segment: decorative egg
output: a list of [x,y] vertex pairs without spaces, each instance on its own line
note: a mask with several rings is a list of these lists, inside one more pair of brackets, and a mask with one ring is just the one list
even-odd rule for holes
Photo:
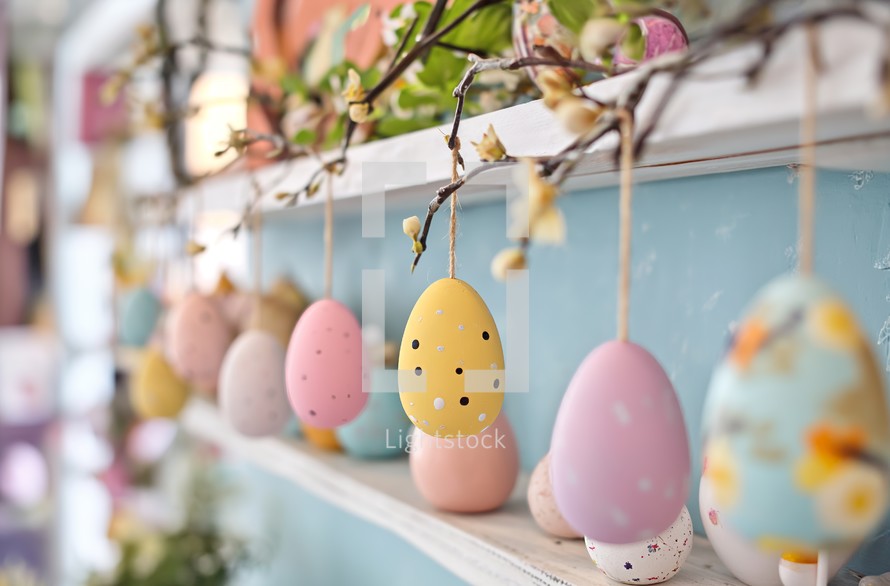
[[262,296],[253,300],[251,311],[246,324],[247,328],[261,330],[272,334],[285,349],[288,345],[290,337],[301,314],[294,307],[285,304],[270,296]]
[[530,478],[527,494],[527,500],[530,511],[537,525],[545,532],[558,537],[571,539],[583,537],[566,522],[558,509],[553,495],[550,477],[550,457],[548,453],[539,461]]
[[513,490],[519,473],[519,459],[518,446],[514,432],[505,414],[501,414],[486,430],[476,435],[448,438],[431,436],[415,428],[412,434],[409,449],[409,466],[414,484],[425,499],[436,508],[447,511],[462,513],[478,513],[496,509],[506,502]]
[[402,406],[414,425],[424,433],[442,437],[466,436],[480,433],[497,418],[502,406],[505,387],[503,350],[496,325],[484,301],[472,287],[461,280],[446,278],[431,284],[419,298],[411,312],[403,336],[399,354],[399,387]]
[[687,508],[683,506],[678,517],[666,530],[648,539],[620,545],[600,542],[584,537],[588,553],[595,564],[611,580],[628,584],[655,584],[669,580],[679,571],[692,549],[693,543],[693,530],[691,518]]
[[144,347],[151,337],[162,309],[160,301],[152,291],[145,287],[140,287],[125,294],[121,303],[118,325],[119,341],[123,346]]
[[890,586],[890,571],[881,575],[868,576],[864,576],[859,582],[859,586]]
[[376,368],[371,374],[371,391],[366,407],[356,419],[336,429],[336,436],[348,454],[361,458],[378,458],[398,456],[404,454],[407,442],[407,432],[412,427],[403,410],[397,393],[384,387],[386,370]]
[[348,308],[335,300],[325,299],[313,303],[303,314],[293,331],[287,350],[285,370],[288,395],[292,408],[301,421],[314,427],[331,428],[345,424],[355,419],[365,406],[368,398],[365,388],[369,383],[367,374],[363,371],[361,331],[357,320]]
[[322,428],[316,428],[303,423],[301,430],[308,443],[320,449],[327,451],[342,451],[342,447],[337,438],[336,429]]
[[288,403],[284,377],[285,349],[273,335],[264,331],[250,330],[240,335],[231,345],[221,366],[219,384],[219,403],[223,417],[239,432],[248,436],[264,436],[279,434],[292,416]]
[[[647,61],[668,53],[676,52],[685,50],[688,45],[688,37],[680,22],[665,17],[651,15],[633,20],[640,28],[643,36],[646,40],[646,48],[642,61]],[[637,61],[625,55],[621,50],[622,46],[618,45],[615,50],[615,63],[625,65],[636,65]]]
[[556,503],[567,521],[574,529],[597,541],[613,543],[628,543],[650,538],[662,532],[674,522],[688,495],[690,468],[689,448],[682,412],[671,382],[655,358],[643,348],[630,342],[610,341],[593,350],[577,370],[563,398],[554,427],[551,445],[551,476]]
[[130,396],[134,410],[141,418],[173,418],[177,416],[184,406],[189,396],[189,389],[187,383],[178,376],[160,351],[150,347],[144,353],[131,381]]
[[710,480],[707,476],[703,475],[700,482],[699,497],[700,514],[706,535],[717,556],[734,576],[750,586],[782,586],[779,573],[780,552],[765,551],[756,544],[743,538],[726,524],[718,504],[715,500]]
[[[778,570],[782,586],[817,586],[817,565],[818,559],[815,554],[802,554],[786,553],[781,555]],[[855,548],[848,547],[844,550],[829,551],[828,558],[828,574],[829,580],[847,563]]]
[[181,302],[174,306],[169,315],[167,326],[167,347],[170,363],[179,376],[191,383],[199,390],[211,394],[216,390],[220,368],[227,349],[233,338],[233,331],[218,309],[214,302],[196,293],[190,293]]
[[829,546],[856,543],[872,532],[883,518],[888,502],[888,447],[890,443],[890,417],[881,374],[869,343],[847,305],[825,284],[810,276],[794,275],[778,278],[761,291],[735,333],[726,355],[714,372],[704,413],[706,470],[723,516],[740,535],[771,551],[816,551]]

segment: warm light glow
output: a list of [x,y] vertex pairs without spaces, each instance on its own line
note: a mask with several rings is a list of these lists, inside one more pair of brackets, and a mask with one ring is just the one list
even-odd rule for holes
[[188,118],[185,127],[185,150],[186,166],[192,175],[199,176],[219,170],[236,159],[237,153],[231,150],[219,157],[214,155],[228,144],[230,129],[246,129],[246,100],[249,90],[247,78],[238,72],[206,72],[193,85],[189,102],[190,107],[199,109],[194,115]]

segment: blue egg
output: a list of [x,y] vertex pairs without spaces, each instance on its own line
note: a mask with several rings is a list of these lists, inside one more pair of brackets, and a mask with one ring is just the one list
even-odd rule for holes
[[795,275],[778,278],[761,291],[736,331],[728,352],[713,374],[705,411],[705,470],[724,521],[738,533],[766,549],[780,551],[815,551],[829,547],[854,545],[878,527],[890,502],[890,417],[882,374],[873,353],[873,348],[849,307],[833,290],[813,277]]
[[389,377],[384,369],[375,369],[372,373],[372,392],[363,411],[353,421],[336,429],[337,438],[347,453],[357,458],[370,459],[394,457],[405,454],[406,443],[411,424],[406,415],[397,392],[387,392],[386,382],[389,378],[395,391],[397,387],[395,376]]
[[162,310],[162,305],[156,295],[149,288],[141,287],[128,293],[123,297],[120,307],[118,327],[120,344],[127,346],[142,347],[147,343],[153,332],[158,319]]

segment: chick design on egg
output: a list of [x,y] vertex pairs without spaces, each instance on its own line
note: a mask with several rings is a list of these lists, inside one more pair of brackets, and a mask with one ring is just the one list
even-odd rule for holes
[[484,301],[470,285],[457,279],[446,278],[433,283],[419,298],[410,315],[403,337],[399,357],[399,386],[402,405],[409,418],[426,434],[442,437],[475,435],[485,430],[496,418],[502,406],[504,389],[504,362],[502,346],[496,325]]

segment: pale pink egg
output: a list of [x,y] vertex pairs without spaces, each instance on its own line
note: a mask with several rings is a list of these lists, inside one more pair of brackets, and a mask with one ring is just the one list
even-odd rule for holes
[[563,398],[554,427],[551,446],[551,478],[558,508],[575,530],[596,541],[620,544],[651,538],[668,528],[677,518],[688,494],[690,470],[688,439],[679,402],[669,379],[655,358],[640,346],[628,342],[610,341],[593,350],[577,370]]
[[216,303],[196,293],[190,293],[170,311],[166,328],[168,357],[171,365],[178,375],[195,386],[198,390],[211,394],[215,392],[221,365],[227,349],[233,338],[234,332],[219,310]]
[[530,478],[527,495],[528,505],[536,524],[545,532],[557,537],[568,538],[581,538],[582,536],[571,527],[559,511],[553,493],[550,475],[550,455],[546,454],[540,461],[535,468]]
[[503,411],[493,424],[477,435],[447,438],[431,436],[415,428],[411,436],[409,460],[411,474],[415,485],[426,500],[435,507],[443,510],[462,513],[475,513],[493,510],[504,504],[512,493],[519,471],[518,445],[512,427]]
[[250,330],[240,335],[229,348],[222,365],[219,383],[219,401],[222,415],[236,430],[245,435],[255,437],[279,434],[292,415],[288,403],[284,377],[285,350],[272,334],[258,330]]
[[333,428],[349,422],[356,418],[365,406],[368,396],[365,392],[365,387],[369,387],[369,378],[362,365],[362,338],[359,324],[352,312],[344,305],[334,300],[327,299],[314,302],[303,314],[295,327],[287,349],[285,369],[287,391],[292,409],[301,421],[316,428]]

